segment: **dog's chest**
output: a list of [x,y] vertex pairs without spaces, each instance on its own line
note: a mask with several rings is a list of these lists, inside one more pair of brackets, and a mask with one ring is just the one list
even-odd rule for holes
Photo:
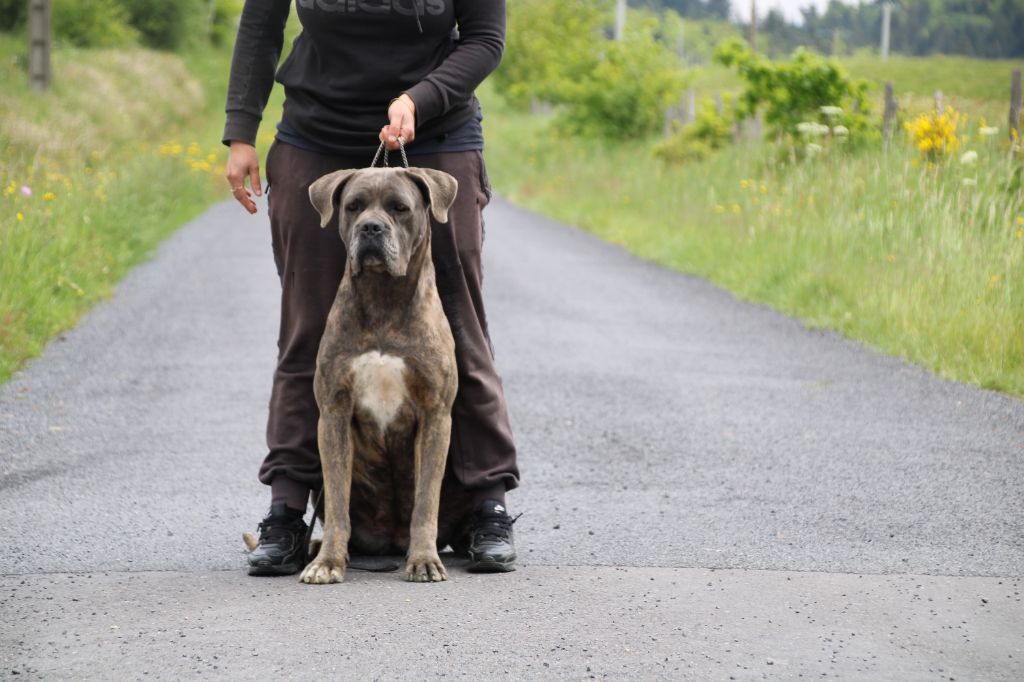
[[351,368],[353,380],[353,396],[356,404],[370,415],[382,433],[386,431],[408,399],[408,391],[405,374],[406,366],[402,358],[370,350],[352,360]]

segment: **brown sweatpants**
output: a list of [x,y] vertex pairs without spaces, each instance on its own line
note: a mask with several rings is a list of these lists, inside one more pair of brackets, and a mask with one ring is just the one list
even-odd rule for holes
[[[277,488],[318,489],[322,481],[317,438],[318,411],[312,388],[318,345],[346,263],[346,250],[335,225],[319,228],[319,216],[308,199],[308,186],[319,177],[337,169],[365,167],[371,159],[323,155],[275,141],[268,153],[266,167],[273,251],[282,289],[278,363],[274,375],[267,430],[268,453],[259,471],[259,481]],[[438,169],[453,175],[460,185],[446,225],[432,220],[432,253],[440,297],[455,340],[459,387],[453,410],[453,423],[448,462],[449,474],[481,500],[518,486],[516,455],[501,381],[495,368],[481,292],[482,278],[481,258],[483,235],[482,210],[489,201],[490,190],[481,152],[473,151],[411,156],[410,165]]]

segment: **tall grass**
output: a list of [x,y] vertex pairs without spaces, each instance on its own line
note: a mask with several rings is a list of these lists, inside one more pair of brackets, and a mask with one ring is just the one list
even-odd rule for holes
[[1021,162],[1010,159],[994,138],[977,139],[969,146],[980,154],[975,165],[961,165],[958,160],[930,166],[900,142],[888,152],[832,153],[798,164],[779,164],[770,146],[758,144],[731,148],[705,162],[669,167],[652,158],[645,143],[615,144],[559,137],[544,119],[504,110],[499,99],[489,95],[487,102],[488,163],[495,186],[513,201],[581,227],[666,266],[703,276],[749,300],[764,302],[817,326],[829,327],[888,352],[922,364],[943,376],[1024,396],[1024,199],[1010,183]]
[[24,43],[13,36],[0,36],[0,146],[5,151],[0,159],[0,383],[28,358],[37,354],[52,335],[72,325],[93,303],[110,295],[116,283],[130,267],[146,257],[160,240],[215,199],[224,197],[222,171],[224,153],[210,121],[208,96],[178,57],[140,49],[122,51],[58,50],[53,54],[55,82],[51,93],[30,92],[19,55]]

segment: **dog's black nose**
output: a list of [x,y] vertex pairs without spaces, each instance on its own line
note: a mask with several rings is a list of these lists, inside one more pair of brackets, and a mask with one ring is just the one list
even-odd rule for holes
[[381,222],[368,221],[361,224],[359,228],[361,233],[367,236],[374,236],[374,237],[382,235],[385,230],[385,226]]

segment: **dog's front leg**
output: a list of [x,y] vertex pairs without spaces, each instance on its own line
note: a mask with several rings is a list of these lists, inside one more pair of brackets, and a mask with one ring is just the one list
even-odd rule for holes
[[447,573],[437,553],[437,532],[440,495],[451,431],[451,420],[450,411],[426,415],[420,420],[415,442],[415,496],[410,528],[410,542],[406,566],[406,580],[420,582],[434,582],[447,580]]
[[300,582],[320,584],[341,582],[344,578],[348,557],[348,544],[351,533],[349,509],[353,460],[353,448],[351,428],[351,410],[332,406],[322,410],[318,425],[318,438],[324,481],[324,533],[318,556],[305,568],[300,577]]

